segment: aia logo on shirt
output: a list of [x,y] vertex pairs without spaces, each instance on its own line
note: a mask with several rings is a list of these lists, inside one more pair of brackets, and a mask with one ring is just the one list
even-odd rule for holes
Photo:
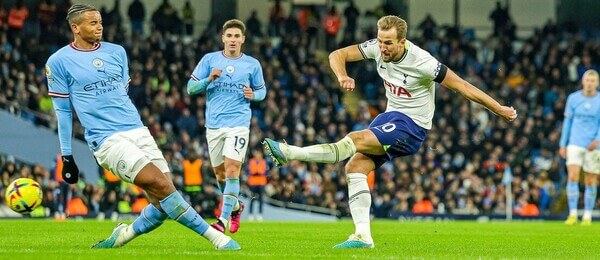
[[413,97],[412,96],[410,92],[406,89],[400,86],[397,86],[385,80],[384,81],[384,86],[389,89],[390,92],[400,97],[403,95],[404,95],[409,98]]

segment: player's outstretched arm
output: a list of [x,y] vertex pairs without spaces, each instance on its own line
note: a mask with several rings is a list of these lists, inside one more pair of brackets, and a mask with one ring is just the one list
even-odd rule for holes
[[64,180],[68,183],[73,184],[78,182],[79,170],[72,155],[72,115],[70,101],[68,98],[53,97],[52,99],[57,118],[58,124],[59,141],[60,143],[63,166],[61,173]]
[[354,79],[348,76],[346,69],[346,63],[365,59],[359,49],[358,45],[353,45],[333,51],[329,56],[329,60],[330,66],[336,77],[341,87],[347,90],[352,91],[355,86]]
[[452,70],[448,69],[445,77],[441,84],[448,88],[454,90],[458,92],[465,97],[470,100],[478,103],[482,105],[492,112],[508,121],[513,121],[517,116],[517,112],[513,107],[503,106],[491,97],[484,92],[474,86],[460,77],[455,73]]

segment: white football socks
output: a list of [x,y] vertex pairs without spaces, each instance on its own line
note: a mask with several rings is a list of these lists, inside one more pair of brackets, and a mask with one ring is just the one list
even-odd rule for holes
[[218,248],[219,248],[227,244],[231,239],[230,237],[220,232],[213,228],[213,227],[209,226],[208,228],[202,236],[209,240],[212,244]]
[[577,217],[578,216],[577,209],[570,209],[569,212],[569,216],[573,216]]
[[584,210],[583,217],[582,215],[582,220],[591,220],[592,218],[592,210]]
[[139,235],[135,233],[135,232],[132,225],[127,225],[127,226],[124,231],[120,234],[115,242],[115,246],[119,247],[122,246],[123,246]]
[[347,178],[349,194],[349,205],[353,221],[355,225],[355,234],[361,236],[367,243],[373,243],[370,230],[370,217],[371,195],[367,181],[367,175],[360,173],[348,173]]
[[356,148],[354,143],[350,137],[347,136],[335,143],[314,145],[306,147],[301,147],[289,145],[282,145],[283,149],[286,154],[288,160],[296,160],[313,162],[324,163],[336,163],[345,160],[356,153]]

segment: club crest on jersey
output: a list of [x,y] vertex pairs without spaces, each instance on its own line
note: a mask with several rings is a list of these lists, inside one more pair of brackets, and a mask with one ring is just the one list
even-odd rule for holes
[[97,58],[93,60],[92,63],[94,67],[99,68],[103,67],[103,65],[104,65],[102,60],[98,58]]
[[233,73],[235,70],[233,66],[229,65],[226,67],[226,72],[231,73]]

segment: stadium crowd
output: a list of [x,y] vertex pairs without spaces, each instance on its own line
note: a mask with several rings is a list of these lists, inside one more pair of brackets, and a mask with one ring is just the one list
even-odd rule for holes
[[[520,118],[510,124],[442,87],[437,88],[434,125],[420,153],[385,164],[368,178],[373,194],[373,216],[386,218],[393,212],[473,214],[504,214],[507,179],[512,183],[513,213],[530,216],[565,213],[566,203],[563,195],[564,167],[557,153],[566,96],[579,87],[579,78],[586,69],[598,69],[600,46],[598,38],[583,31],[569,30],[549,22],[526,39],[514,39],[514,23],[504,32],[478,38],[452,27],[438,28],[433,21],[409,28],[409,38],[475,85],[494,97],[517,108]],[[247,20],[248,31],[244,52],[258,59],[262,63],[268,94],[264,102],[252,104],[253,114],[250,145],[251,158],[273,165],[269,158],[263,158],[260,142],[266,136],[301,146],[339,140],[351,131],[365,129],[374,116],[385,110],[384,89],[372,62],[357,62],[349,68],[357,82],[362,101],[343,103],[344,94],[331,76],[326,60],[327,52],[312,36],[319,30],[339,36],[342,40],[336,47],[362,42],[374,37],[375,23],[361,27],[349,24],[329,30],[315,9],[302,8],[293,12],[274,6],[268,26],[264,26],[254,15]],[[171,166],[176,187],[185,192],[201,215],[214,217],[219,201],[209,164],[204,125],[205,100],[203,95],[187,96],[185,85],[193,68],[204,54],[221,48],[219,29],[209,26],[199,37],[191,39],[181,36],[190,29],[182,29],[180,34],[165,30],[125,32],[119,12],[105,11],[104,38],[108,41],[123,45],[129,54],[131,79],[129,94]],[[11,112],[25,108],[40,114],[24,113],[26,119],[55,129],[54,120],[43,120],[39,114],[54,115],[45,80],[44,63],[49,55],[69,42],[64,7],[45,0],[35,9],[22,12],[18,3],[13,6],[0,5],[0,105]],[[99,170],[101,182],[68,185],[56,178],[55,170],[19,162],[4,155],[0,161],[0,198],[11,180],[20,177],[32,177],[44,186],[44,206],[53,214],[64,210],[74,197],[89,210],[78,214],[94,216],[137,212],[136,202],[143,203],[143,194],[134,186],[111,181],[109,173]],[[326,165],[294,162],[285,167],[268,167],[265,195],[277,200],[337,209],[342,216],[349,216],[347,190],[342,163]],[[186,189],[185,169],[192,150],[203,160],[201,189]],[[152,14],[153,28],[163,28],[160,22],[181,20],[173,6],[162,6]],[[385,8],[362,14],[347,8],[342,15],[373,21]],[[133,29],[141,14],[129,14]],[[83,133],[81,127],[74,127],[76,135],[82,139]],[[328,14],[340,17],[333,8]],[[244,172],[252,171],[245,165]]]

